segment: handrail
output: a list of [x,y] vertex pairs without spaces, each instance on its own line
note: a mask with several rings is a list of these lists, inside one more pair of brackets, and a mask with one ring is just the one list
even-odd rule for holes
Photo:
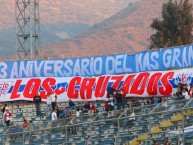
[[[61,125],[66,127],[66,131],[67,129],[67,127],[71,127],[77,125],[90,124],[90,125],[94,123],[98,123],[106,121],[117,121],[121,118],[122,119],[127,119],[132,118],[134,117],[127,116],[123,116],[124,113],[130,109],[128,108],[124,110],[123,110],[122,114],[117,118],[109,118],[96,120],[97,117],[105,112],[106,113],[105,111],[101,112],[98,113],[95,117],[90,120],[88,120],[85,122],[80,122],[76,124],[70,124],[71,121],[76,118],[76,116],[70,119],[70,120],[67,124]],[[193,107],[192,106],[188,106],[192,101],[193,99],[191,99],[184,105],[183,109],[178,109],[180,108],[173,110],[161,110],[158,112],[153,112],[160,104],[153,108],[153,109],[150,113],[146,114],[144,113],[135,115],[135,118],[139,117],[148,116],[156,115],[161,114],[166,114],[175,112],[179,112],[183,113],[183,117],[186,110],[193,109]],[[26,129],[22,132],[16,133],[9,133],[12,134],[23,134],[35,132],[40,131],[44,131],[44,134],[46,130],[57,129],[61,128],[61,126],[55,127],[50,127],[50,129],[48,125],[47,126],[41,129],[34,130],[30,131]],[[142,108],[146,108],[146,106],[142,106],[144,107],[133,107],[132,109],[136,108],[137,109]],[[7,135],[8,130],[5,131],[7,132],[4,132],[3,136]],[[53,121],[52,121],[47,124],[54,123],[54,121]],[[119,133],[117,137],[121,136],[120,135]],[[57,120],[57,122],[60,121],[60,120]],[[120,110],[116,110],[114,111],[118,111]],[[64,118],[61,120],[65,120]],[[176,101],[172,102],[175,103],[175,102]],[[149,128],[150,130],[152,129],[150,128]],[[149,105],[152,106],[154,105]],[[66,135],[67,137],[67,132]],[[119,127],[120,129],[120,126]],[[66,140],[67,142],[67,139]]]
[[183,108],[184,110],[193,100],[193,98],[191,98]]

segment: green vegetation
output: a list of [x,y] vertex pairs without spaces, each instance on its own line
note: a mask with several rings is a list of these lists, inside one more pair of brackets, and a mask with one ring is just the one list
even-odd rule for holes
[[177,1],[169,0],[167,3],[163,4],[162,9],[162,18],[161,20],[157,19],[154,19],[150,27],[157,31],[156,32],[156,33],[150,36],[150,40],[151,46],[150,44],[150,49],[155,48],[163,48],[175,46],[191,44],[193,39],[192,35],[193,21],[193,17],[192,13],[193,7],[189,0],[183,0]]

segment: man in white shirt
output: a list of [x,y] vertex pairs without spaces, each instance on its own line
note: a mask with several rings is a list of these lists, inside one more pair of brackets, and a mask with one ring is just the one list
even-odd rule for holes
[[134,110],[133,110],[130,116],[128,117],[130,117],[129,120],[135,120],[135,115]]
[[[45,109],[45,114],[46,114],[50,116],[52,112],[52,106],[51,105],[52,99],[49,93],[47,95],[47,107]],[[49,111],[49,114],[48,113]]]
[[51,116],[52,118],[52,120],[57,120],[57,112],[56,114],[57,110],[54,110]]
[[57,107],[57,96],[53,90],[51,96],[50,94],[51,99],[52,109],[54,112],[56,105]]
[[186,97],[184,98],[186,99],[190,99],[190,97],[188,93],[185,89],[183,89],[182,96]]

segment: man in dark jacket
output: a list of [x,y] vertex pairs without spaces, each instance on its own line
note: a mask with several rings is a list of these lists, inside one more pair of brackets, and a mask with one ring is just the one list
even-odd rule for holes
[[33,101],[35,105],[36,111],[36,115],[39,116],[41,115],[41,106],[40,108],[41,101],[41,97],[38,92],[37,92],[35,96],[34,97]]
[[120,90],[117,90],[116,94],[117,104],[117,108],[118,110],[121,109],[122,103],[122,94]]

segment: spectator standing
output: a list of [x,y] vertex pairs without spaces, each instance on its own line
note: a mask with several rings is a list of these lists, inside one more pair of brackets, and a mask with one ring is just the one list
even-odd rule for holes
[[10,113],[9,109],[6,109],[5,115],[4,116],[4,120],[6,124],[7,128],[10,124],[10,122],[12,118],[12,114]]
[[[78,134],[77,133],[77,127],[76,129],[77,120],[75,116],[70,122],[72,126],[70,127],[72,135]],[[71,115],[71,117],[72,117],[72,116]]]
[[54,112],[55,106],[57,106],[57,96],[53,90],[50,96],[51,98],[52,109]]
[[190,99],[190,97],[187,90],[184,88],[182,92],[182,96],[186,99]]
[[56,105],[54,110],[56,110],[57,117],[58,119],[61,113],[61,111],[58,106],[57,107]]
[[52,114],[51,113],[52,121],[54,120],[57,120],[57,110],[54,110]]
[[111,97],[110,96],[110,95],[114,95],[114,91],[115,93],[116,91],[114,88],[110,87],[108,87],[107,90],[107,98]]
[[84,107],[84,113],[88,113],[88,110],[90,110],[90,104],[87,102],[85,102]]
[[4,114],[7,109],[9,109],[8,105],[6,104],[5,103],[1,110],[2,113]]
[[69,103],[69,107],[71,110],[75,108],[75,104],[70,98]]
[[122,86],[120,89],[122,97],[122,109],[124,109],[126,107],[127,103],[126,99],[126,95],[124,91],[124,88]]
[[122,94],[120,90],[117,90],[116,94],[117,104],[117,109],[120,110],[122,105]]
[[7,108],[9,111],[9,108],[7,104],[4,104],[4,105],[1,110],[2,114],[3,113],[2,121],[3,125],[5,125],[5,121],[4,123],[5,118],[4,118]]
[[[51,116],[52,109],[50,108],[52,108],[51,101],[52,103],[52,99],[49,92],[47,95],[47,105],[45,113],[46,114],[49,116]],[[49,111],[49,115],[48,113]]]
[[38,92],[37,92],[35,96],[34,97],[33,101],[35,105],[36,111],[36,115],[39,116],[41,115],[41,105],[40,107],[41,101],[41,97]]

